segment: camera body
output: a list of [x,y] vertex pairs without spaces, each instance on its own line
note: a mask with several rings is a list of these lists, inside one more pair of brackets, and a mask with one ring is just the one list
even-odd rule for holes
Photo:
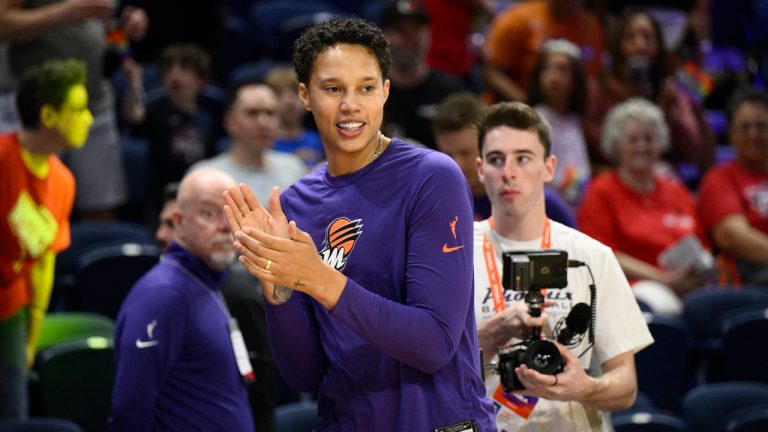
[[505,392],[509,392],[513,390],[520,390],[525,388],[518,378],[514,370],[517,367],[524,364],[528,367],[540,373],[550,375],[554,375],[560,372],[564,369],[564,362],[560,353],[557,347],[552,341],[541,340],[528,340],[516,348],[511,348],[507,350],[499,350],[498,372],[500,377],[500,381]]
[[[503,269],[502,284],[505,290],[526,291],[524,299],[529,308],[529,314],[534,317],[540,317],[545,297],[541,293],[541,288],[560,289],[567,286],[568,253],[560,250],[538,250],[534,251],[522,251],[504,252],[503,257]],[[532,328],[530,337],[522,342],[506,348],[499,348],[498,353],[499,360],[496,368],[504,391],[508,392],[525,388],[519,380],[514,371],[517,366],[524,365],[543,374],[554,375],[562,371],[564,367],[564,361],[556,345],[551,341],[540,339],[540,327]]]

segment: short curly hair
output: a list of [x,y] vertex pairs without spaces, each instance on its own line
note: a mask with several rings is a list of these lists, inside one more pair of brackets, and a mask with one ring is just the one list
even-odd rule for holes
[[300,83],[308,84],[313,70],[315,61],[318,55],[327,48],[340,44],[360,45],[366,47],[378,60],[383,79],[387,79],[392,61],[389,44],[380,29],[372,23],[356,17],[348,18],[334,17],[326,21],[308,28],[294,43],[293,63],[297,78]]
[[79,84],[86,85],[86,68],[84,62],[74,59],[54,60],[45,62],[29,69],[22,75],[17,89],[16,106],[23,127],[32,130],[38,129],[40,125],[40,112],[44,105],[49,105],[58,111],[63,106],[72,87]]

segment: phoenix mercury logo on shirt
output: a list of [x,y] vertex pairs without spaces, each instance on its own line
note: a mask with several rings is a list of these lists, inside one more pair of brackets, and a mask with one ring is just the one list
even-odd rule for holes
[[346,265],[348,257],[361,234],[363,225],[361,219],[351,220],[344,217],[340,217],[331,222],[327,228],[326,235],[324,242],[324,248],[320,251],[320,255],[323,260],[337,270],[341,271]]

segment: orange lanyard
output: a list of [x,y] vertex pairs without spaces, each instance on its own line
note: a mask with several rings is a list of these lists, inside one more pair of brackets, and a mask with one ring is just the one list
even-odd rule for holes
[[[492,296],[494,304],[494,311],[498,313],[504,310],[506,306],[504,300],[503,289],[501,284],[499,272],[496,263],[496,254],[487,235],[483,234],[483,254]],[[548,249],[551,245],[551,227],[549,219],[547,218],[544,225],[541,242],[540,249]],[[493,223],[492,218],[487,219],[492,231]]]

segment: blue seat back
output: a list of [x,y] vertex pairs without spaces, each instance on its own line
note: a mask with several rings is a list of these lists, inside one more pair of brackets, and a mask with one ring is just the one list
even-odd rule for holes
[[68,301],[71,310],[97,313],[115,319],[123,301],[134,284],[159,261],[160,254],[159,247],[152,245],[143,245],[135,243],[127,243],[95,249],[82,256],[80,262],[80,270],[77,274],[75,284],[71,291]]
[[720,331],[718,318],[736,308],[755,305],[768,305],[768,293],[745,287],[738,290],[730,289],[705,288],[693,293],[686,298],[684,304],[683,317],[691,330],[694,339],[699,341],[719,336]]
[[687,432],[690,430],[686,422],[681,418],[675,415],[669,413],[650,411],[638,411],[617,416],[612,417],[612,421],[615,432]]
[[83,432],[83,429],[76,424],[68,420],[50,417],[32,417],[24,419],[4,419],[0,420],[0,432]]
[[687,390],[690,382],[690,365],[692,341],[688,327],[681,319],[645,314],[649,328],[654,339],[654,343],[637,353],[635,357],[639,390],[649,395],[656,406],[663,409],[674,411],[679,411],[682,397]]
[[768,403],[768,384],[745,382],[726,382],[700,385],[687,393],[683,398],[682,409],[684,416],[693,430],[697,432],[720,432],[724,426],[725,419],[731,414],[741,409],[756,405]]
[[269,47],[270,57],[279,61],[290,61],[293,50],[293,42],[304,28],[330,16],[341,13],[332,3],[323,1],[310,1],[305,0],[299,1],[256,2],[249,10],[249,26],[252,30],[250,37],[253,45]]
[[275,432],[313,432],[318,418],[317,411],[317,404],[313,401],[302,401],[279,406],[275,410]]
[[723,341],[721,354],[722,362],[722,373],[723,379],[731,381],[756,381],[768,383],[768,368],[765,363],[768,353],[768,346],[765,342],[768,334],[768,308],[762,307],[757,307],[747,311],[739,311],[728,316],[723,321],[721,332]]
[[724,422],[724,432],[763,432],[768,431],[768,403],[752,406],[739,410],[728,416]]

